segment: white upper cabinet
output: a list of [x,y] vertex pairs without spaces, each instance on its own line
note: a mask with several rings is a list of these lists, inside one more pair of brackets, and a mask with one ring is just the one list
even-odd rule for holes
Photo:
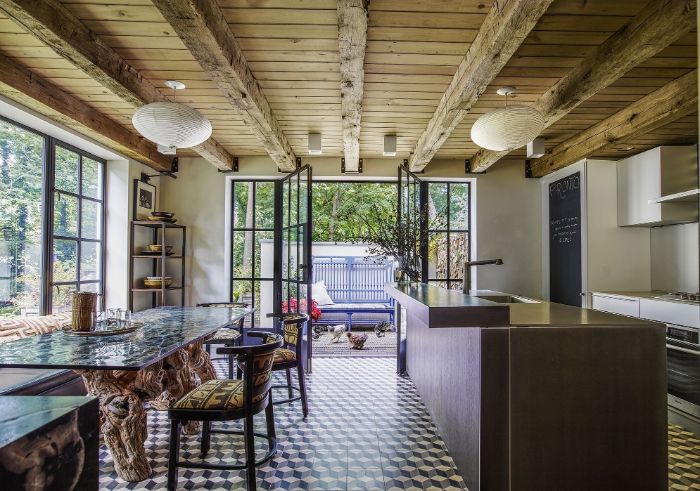
[[697,146],[692,146],[665,146],[657,147],[618,162],[617,168],[618,190],[618,226],[653,226],[698,221],[698,194],[691,192],[698,189]]

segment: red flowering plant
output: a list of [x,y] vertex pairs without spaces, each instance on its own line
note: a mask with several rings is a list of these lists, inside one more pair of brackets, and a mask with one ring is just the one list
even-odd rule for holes
[[[306,299],[302,299],[300,302],[300,310],[298,307],[297,299],[293,297],[288,301],[283,301],[282,306],[282,311],[286,313],[287,312],[306,312],[307,308]],[[322,311],[318,307],[318,302],[312,299],[310,316],[312,320],[316,321],[321,317]]]

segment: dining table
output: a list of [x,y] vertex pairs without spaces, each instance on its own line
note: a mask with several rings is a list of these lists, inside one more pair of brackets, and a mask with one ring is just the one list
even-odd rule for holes
[[[151,410],[166,410],[198,384],[217,377],[209,356],[203,347],[203,342],[221,328],[233,325],[256,310],[242,307],[159,307],[133,313],[133,321],[138,327],[134,331],[105,336],[80,334],[65,329],[0,344],[0,368],[71,369],[82,376],[88,393],[99,398],[101,435],[112,456],[116,471],[121,479],[132,483],[148,479],[152,471],[144,446],[147,434],[146,402]],[[195,434],[199,423],[191,422],[184,427],[185,433]]]

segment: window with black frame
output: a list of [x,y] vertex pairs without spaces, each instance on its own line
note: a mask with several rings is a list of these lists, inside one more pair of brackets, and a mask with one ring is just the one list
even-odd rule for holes
[[275,181],[232,181],[231,277],[232,279],[230,301],[246,302],[250,306],[258,309],[252,321],[253,327],[271,327],[271,322],[267,319],[266,314],[274,311],[274,283]]
[[428,260],[427,269],[428,283],[451,289],[462,289],[462,268],[465,261],[469,260],[470,254],[470,236],[469,232],[470,216],[470,182],[438,182],[432,181],[427,183],[428,194],[427,201],[427,237],[428,247],[427,254]]
[[103,222],[104,211],[103,188],[104,162],[99,161],[75,149],[59,144],[54,144],[54,155],[53,216],[51,298],[53,312],[70,309],[70,291],[83,291],[102,292]]
[[71,292],[77,290],[103,292],[104,161],[22,125],[0,118],[0,317],[23,317],[61,311],[67,307]]

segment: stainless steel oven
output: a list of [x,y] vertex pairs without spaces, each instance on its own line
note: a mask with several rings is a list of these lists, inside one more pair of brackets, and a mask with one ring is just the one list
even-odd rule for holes
[[667,368],[669,405],[672,412],[676,412],[678,417],[683,418],[686,426],[693,426],[695,431],[700,427],[700,330],[696,328],[683,326],[667,325]]

